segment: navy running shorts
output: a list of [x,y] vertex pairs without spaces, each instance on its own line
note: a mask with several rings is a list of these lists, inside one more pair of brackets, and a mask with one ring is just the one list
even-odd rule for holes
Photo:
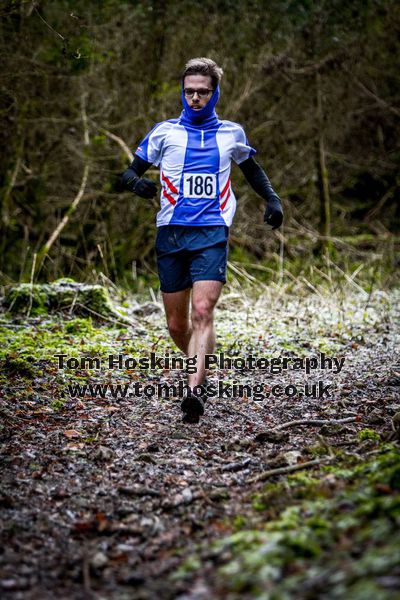
[[168,293],[180,291],[191,287],[195,281],[208,280],[226,282],[226,273],[228,250],[229,227],[225,226],[194,226],[166,225],[158,228],[156,240],[156,252],[161,291]]

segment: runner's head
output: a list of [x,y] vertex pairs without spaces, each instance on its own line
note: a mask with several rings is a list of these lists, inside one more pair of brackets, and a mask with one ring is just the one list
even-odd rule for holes
[[223,70],[212,59],[201,57],[189,60],[185,67],[182,77],[182,84],[184,96],[190,108],[196,111],[200,110],[206,106],[214,92],[217,88],[223,74]]

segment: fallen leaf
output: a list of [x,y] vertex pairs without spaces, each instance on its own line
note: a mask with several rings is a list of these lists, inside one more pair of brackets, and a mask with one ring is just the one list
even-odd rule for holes
[[81,435],[81,433],[76,430],[72,429],[70,430],[66,430],[63,432],[65,436],[69,438],[73,438],[80,437]]

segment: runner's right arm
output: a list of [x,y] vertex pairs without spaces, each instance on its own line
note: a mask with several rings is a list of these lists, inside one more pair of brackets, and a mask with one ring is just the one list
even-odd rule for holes
[[148,170],[152,163],[146,161],[135,154],[134,159],[129,168],[122,174],[121,181],[123,189],[128,190],[143,198],[149,199],[157,195],[157,187],[155,183],[149,179],[141,177]]

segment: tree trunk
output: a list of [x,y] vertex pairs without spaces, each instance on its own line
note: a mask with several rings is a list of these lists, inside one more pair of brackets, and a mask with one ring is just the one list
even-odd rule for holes
[[318,249],[324,252],[329,252],[331,244],[330,238],[331,234],[331,209],[330,202],[329,181],[328,172],[326,164],[326,156],[324,134],[324,120],[322,104],[321,81],[320,73],[317,70],[315,78],[316,119],[318,130],[315,141],[316,155],[317,180],[320,210],[320,232],[321,238]]

